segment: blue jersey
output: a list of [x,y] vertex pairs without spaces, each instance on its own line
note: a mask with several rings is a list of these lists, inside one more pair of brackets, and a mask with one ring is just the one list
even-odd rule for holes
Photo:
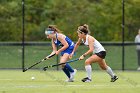
[[[61,56],[62,55],[65,53],[71,54],[74,48],[74,44],[75,45],[73,41],[69,38],[68,39],[67,35],[65,39],[69,46],[68,47],[68,48],[61,52]],[[63,44],[58,40],[57,35],[59,34],[56,34],[56,40],[54,42],[56,46],[63,46]]]

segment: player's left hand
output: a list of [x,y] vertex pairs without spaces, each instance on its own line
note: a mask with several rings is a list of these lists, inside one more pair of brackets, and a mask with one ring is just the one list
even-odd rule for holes
[[73,59],[72,58],[74,54],[73,52],[69,55],[69,59]]
[[83,54],[82,56],[79,57],[79,60],[83,60],[84,58]]
[[58,51],[56,51],[55,54],[57,55],[61,52]]

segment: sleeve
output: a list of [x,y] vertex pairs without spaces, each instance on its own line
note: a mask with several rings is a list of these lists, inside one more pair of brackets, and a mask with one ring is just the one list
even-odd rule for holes
[[138,41],[137,35],[135,38],[135,43],[139,42]]

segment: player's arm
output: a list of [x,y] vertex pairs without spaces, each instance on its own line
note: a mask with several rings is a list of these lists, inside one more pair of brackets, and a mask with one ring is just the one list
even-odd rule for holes
[[79,46],[81,42],[81,38],[79,38],[75,45],[73,52],[74,53],[77,49]]
[[87,55],[92,53],[94,49],[93,45],[94,43],[94,39],[91,37],[88,38],[89,50],[86,52],[81,56],[80,57],[79,59],[85,59],[83,58],[87,56]]
[[82,39],[80,38],[79,38],[75,45],[75,46],[72,52],[69,57],[72,58],[73,55],[75,51],[76,51],[80,44]]
[[60,34],[59,36],[58,34],[58,40],[62,43],[63,47],[61,47],[58,51],[57,49],[56,54],[58,54],[68,48],[69,46],[66,40],[65,41],[65,36]]
[[51,42],[52,42],[52,48],[53,50],[51,54],[54,54],[57,50],[57,48],[53,40],[53,38]]
[[54,55],[55,55],[55,54],[57,50],[57,48],[55,44],[54,43],[53,39],[51,40],[52,46],[52,48],[53,50],[50,55],[47,56],[46,59],[49,59],[49,56]]
[[92,53],[94,49],[93,45],[94,43],[94,39],[91,37],[88,38],[89,50],[85,53],[82,55],[86,56],[87,56],[87,55]]

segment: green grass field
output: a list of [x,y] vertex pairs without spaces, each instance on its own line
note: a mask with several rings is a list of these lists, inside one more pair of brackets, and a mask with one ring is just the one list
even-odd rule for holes
[[[93,71],[92,78],[92,82],[88,83],[85,83],[81,82],[81,80],[84,76],[85,78],[85,71],[78,71],[75,77],[75,82],[65,82],[66,78],[66,77],[62,71],[57,71],[53,70],[45,71],[34,70],[30,70],[26,72],[22,72],[21,70],[0,70],[1,75],[0,76],[0,93],[140,93],[140,82],[139,78],[140,76],[140,72],[124,71],[126,72],[116,71],[115,72],[119,77],[119,79],[115,82],[114,83],[110,82],[110,78],[108,74],[105,73],[107,72],[101,71]],[[32,75],[33,76],[35,77],[35,80],[31,80]]]
[[[140,93],[140,82],[139,78],[140,76],[140,72],[136,71],[137,67],[137,58],[136,53],[135,46],[125,46],[125,69],[132,70],[134,71],[127,71],[123,72],[119,71],[115,71],[115,72],[119,77],[118,81],[114,83],[110,82],[110,77],[104,71],[96,70],[94,69],[100,69],[98,65],[96,64],[92,64],[93,70],[92,78],[93,76],[92,82],[88,83],[84,83],[80,81],[86,75],[85,70],[79,70],[80,69],[84,69],[84,60],[80,61],[78,61],[75,63],[71,63],[71,67],[78,69],[77,73],[75,77],[75,82],[65,82],[66,78],[66,77],[63,72],[59,70],[59,71],[53,70],[57,68],[56,67],[48,69],[50,70],[45,72],[43,71],[30,69],[29,71],[23,72],[20,70],[11,70],[8,68],[21,68],[22,66],[22,47],[20,46],[0,46],[0,68],[5,68],[8,70],[0,70],[0,93]],[[25,67],[28,67],[35,63],[39,61],[51,52],[51,47],[49,46],[25,46]],[[115,69],[122,69],[122,47],[120,46],[104,46],[107,51],[106,61],[109,66],[114,70]],[[47,65],[57,64],[57,57],[53,57],[53,58],[37,65],[33,68],[41,68]],[[76,56],[73,57],[73,59],[77,58],[86,51],[87,47],[80,46],[78,50],[77,51]],[[31,80],[31,76],[35,76],[35,80]]]

